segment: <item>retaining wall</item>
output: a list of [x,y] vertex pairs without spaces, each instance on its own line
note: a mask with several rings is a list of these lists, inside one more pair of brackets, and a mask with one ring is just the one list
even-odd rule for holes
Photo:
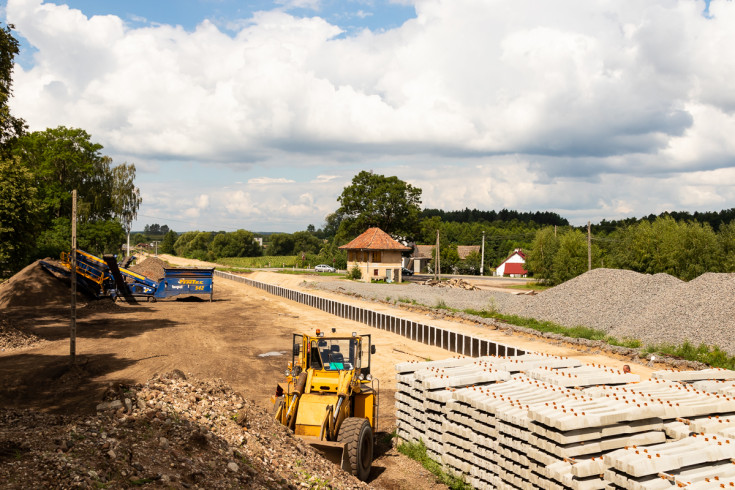
[[394,333],[415,341],[445,349],[450,352],[470,357],[491,356],[516,356],[526,354],[524,350],[489,340],[402,318],[363,307],[357,306],[299,291],[250,279],[246,277],[215,270],[215,276],[242,283],[308,306],[316,308],[336,316],[361,323],[376,328]]

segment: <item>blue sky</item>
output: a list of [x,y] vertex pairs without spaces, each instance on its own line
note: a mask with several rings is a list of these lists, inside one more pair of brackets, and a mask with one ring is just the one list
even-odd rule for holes
[[242,228],[259,231],[295,231],[322,224],[326,215],[336,209],[339,192],[362,169],[395,176],[423,189],[423,206],[449,210],[465,208],[556,211],[576,224],[677,210],[715,210],[731,208],[735,199],[735,93],[729,85],[735,76],[734,2],[687,0],[556,1],[444,0],[297,0],[241,2],[226,0],[105,1],[9,0],[2,14],[22,39],[22,52],[17,60],[12,108],[34,131],[61,125],[85,128],[115,162],[135,163],[143,200],[136,227],[151,223],[168,224],[173,230]]

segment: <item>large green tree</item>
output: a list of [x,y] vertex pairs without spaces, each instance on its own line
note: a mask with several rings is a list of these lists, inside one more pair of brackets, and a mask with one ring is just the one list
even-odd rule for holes
[[396,238],[414,239],[419,229],[420,208],[422,191],[399,179],[395,176],[388,177],[368,171],[362,171],[353,178],[351,184],[343,189],[342,193],[338,198],[340,205],[336,213],[342,217],[338,237],[353,237],[363,232],[367,228],[377,226],[387,233]]
[[36,196],[37,192],[34,186],[32,174],[15,160],[0,160],[0,276],[6,271],[15,272],[24,266],[32,250],[28,245],[32,241],[38,227],[39,204]]
[[25,132],[25,122],[21,119],[13,116],[10,112],[8,104],[9,100],[12,95],[12,74],[14,66],[14,58],[19,52],[19,42],[13,37],[12,33],[13,25],[9,24],[0,30],[0,157],[5,158],[9,157],[15,140]]
[[170,229],[164,236],[162,241],[160,245],[160,252],[166,254],[174,254],[174,245],[179,235],[174,231]]
[[241,229],[231,233],[220,233],[215,236],[210,246],[210,251],[213,258],[228,257],[253,257],[262,255],[262,249],[256,240],[252,232]]
[[554,269],[554,259],[559,248],[559,240],[553,227],[546,227],[537,231],[529,252],[527,254],[525,265],[527,270],[537,279],[547,283],[552,281]]
[[[115,178],[111,169],[111,159],[101,154],[102,145],[92,142],[89,134],[84,129],[60,127],[30,133],[20,138],[17,143],[15,152],[25,166],[34,174],[39,190],[39,196],[43,203],[50,218],[56,218],[71,215],[71,191],[76,189],[78,193],[78,211],[81,220],[108,219],[114,217],[116,210],[124,214],[124,206],[113,205]],[[122,185],[129,175],[119,175]]]
[[[615,267],[628,269],[647,274],[666,273],[684,280],[691,280],[706,272],[720,272],[726,268],[726,253],[723,249],[722,239],[717,236],[709,224],[704,224],[694,221],[677,221],[671,216],[666,215],[657,217],[651,222],[646,220],[626,227],[617,234],[618,243],[613,250],[611,259]],[[722,232],[727,233],[729,229],[725,225]]]

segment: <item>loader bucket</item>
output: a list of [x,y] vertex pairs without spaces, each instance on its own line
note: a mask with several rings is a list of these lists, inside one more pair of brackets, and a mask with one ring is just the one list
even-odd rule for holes
[[346,444],[344,443],[321,440],[317,438],[307,437],[299,437],[302,439],[314,448],[321,453],[324,458],[336,464],[349,473],[351,470],[350,462]]

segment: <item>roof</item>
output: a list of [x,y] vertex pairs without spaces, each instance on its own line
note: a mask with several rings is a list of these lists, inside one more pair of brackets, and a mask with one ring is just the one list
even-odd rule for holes
[[516,274],[525,275],[529,272],[523,268],[523,264],[519,263],[506,263],[504,269],[504,274]]
[[401,244],[395,240],[379,228],[375,227],[369,229],[347,244],[340,247],[340,249],[367,250],[391,250],[408,251],[412,249]]
[[457,246],[457,251],[459,258],[463,260],[466,259],[469,254],[475,252],[480,253],[481,247],[478,245],[473,245],[471,246]]
[[432,258],[435,245],[416,245],[416,252],[414,256],[416,258]]

